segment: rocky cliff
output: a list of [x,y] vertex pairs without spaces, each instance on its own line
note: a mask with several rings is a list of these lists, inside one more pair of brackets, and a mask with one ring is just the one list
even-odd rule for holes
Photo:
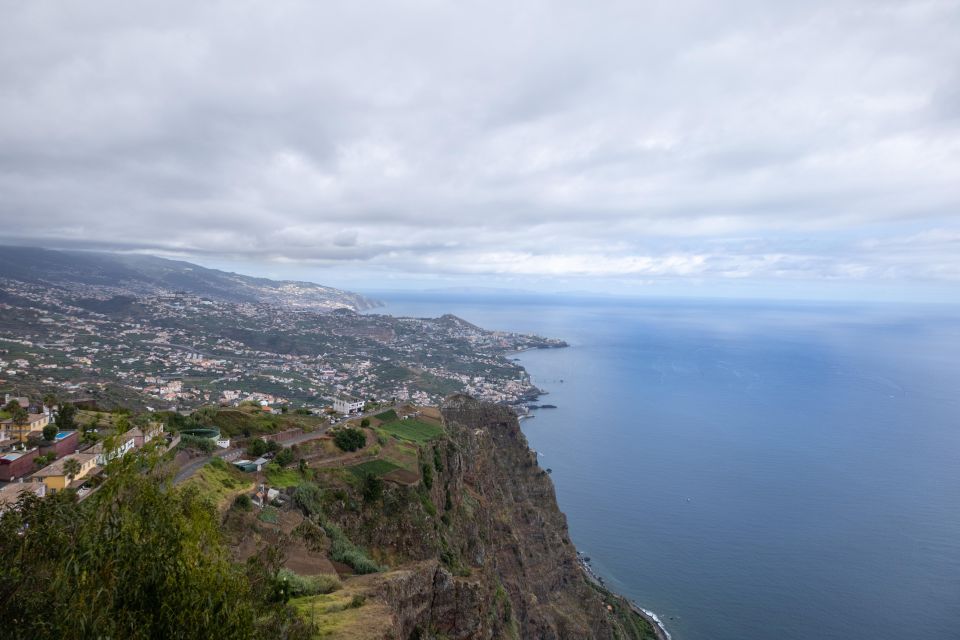
[[441,408],[447,436],[422,452],[423,466],[430,466],[431,481],[416,487],[389,487],[375,511],[342,509],[338,524],[395,570],[351,579],[350,589],[362,591],[387,612],[373,638],[470,638],[575,639],[656,638],[655,630],[622,599],[591,583],[578,563],[564,514],[559,510],[550,478],[538,465],[512,410],[454,395]]

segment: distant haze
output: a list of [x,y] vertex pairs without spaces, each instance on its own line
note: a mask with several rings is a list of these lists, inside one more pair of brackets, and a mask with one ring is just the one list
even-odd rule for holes
[[152,253],[263,276],[304,279],[354,289],[477,287],[696,295],[960,300],[960,1],[654,2],[126,2],[118,0],[75,3],[0,0],[0,215],[5,243]]

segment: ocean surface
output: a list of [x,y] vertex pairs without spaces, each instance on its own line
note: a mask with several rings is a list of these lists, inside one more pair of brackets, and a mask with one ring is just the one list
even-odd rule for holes
[[450,312],[486,328],[538,333],[567,340],[571,348],[528,352],[518,355],[537,385],[550,393],[539,400],[559,407],[539,410],[521,426],[554,481],[575,542],[611,587],[660,615],[675,640],[960,639],[960,312],[956,307],[603,300],[379,294],[389,305],[378,312],[431,317]]

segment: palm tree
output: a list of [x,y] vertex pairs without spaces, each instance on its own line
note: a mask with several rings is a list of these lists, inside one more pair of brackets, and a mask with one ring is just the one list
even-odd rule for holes
[[81,469],[80,463],[74,458],[69,458],[63,462],[63,469],[68,481],[69,485],[79,473]]

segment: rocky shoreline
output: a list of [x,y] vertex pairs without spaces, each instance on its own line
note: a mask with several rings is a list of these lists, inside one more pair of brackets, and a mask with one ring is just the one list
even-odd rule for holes
[[[644,619],[652,628],[658,640],[671,640],[671,637],[665,626],[655,613],[645,610],[634,602],[620,596],[627,602],[634,613]],[[608,590],[604,580],[590,565],[590,558],[580,551],[577,551],[577,557],[578,561],[584,573],[591,582],[602,589]]]

